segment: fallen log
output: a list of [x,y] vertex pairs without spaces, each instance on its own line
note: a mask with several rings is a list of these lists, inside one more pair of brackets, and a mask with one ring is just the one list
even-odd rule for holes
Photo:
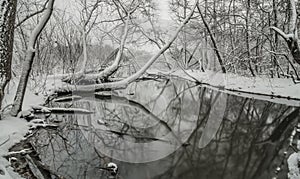
[[95,113],[86,109],[78,108],[60,108],[56,107],[54,108],[50,108],[42,106],[35,106],[33,107],[32,108],[35,114],[36,113],[41,113],[48,114],[46,113],[63,114],[75,114],[73,113],[80,114],[90,114]]

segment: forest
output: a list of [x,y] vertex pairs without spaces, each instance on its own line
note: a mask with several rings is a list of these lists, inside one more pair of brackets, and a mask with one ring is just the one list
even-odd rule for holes
[[300,137],[300,39],[298,35],[300,24],[300,2],[296,0],[85,0],[0,0],[0,174],[0,179],[16,178],[41,179],[64,178],[138,178],[210,178],[214,179],[225,178],[250,179],[279,178],[300,179]]

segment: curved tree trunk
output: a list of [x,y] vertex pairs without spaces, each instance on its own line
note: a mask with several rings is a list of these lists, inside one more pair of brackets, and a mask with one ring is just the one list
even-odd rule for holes
[[18,112],[20,112],[22,108],[22,105],[25,93],[29,75],[31,70],[32,65],[35,54],[35,45],[38,37],[41,32],[49,20],[52,13],[53,9],[54,0],[49,0],[48,3],[47,8],[44,15],[37,26],[36,26],[31,35],[29,40],[28,47],[26,54],[26,57],[24,63],[23,62],[22,72],[14,101],[14,103],[11,111],[11,115],[16,116],[17,116]]
[[0,56],[0,110],[1,108],[2,100],[4,96],[4,90],[6,85],[9,81],[11,78],[11,66],[13,47],[14,32],[14,28],[16,12],[17,0],[1,0],[0,3]]

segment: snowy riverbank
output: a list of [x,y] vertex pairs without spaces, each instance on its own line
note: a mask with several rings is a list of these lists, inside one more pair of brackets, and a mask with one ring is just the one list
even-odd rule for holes
[[[0,135],[0,174],[0,179],[6,179],[23,178],[13,171],[12,167],[10,167],[10,163],[3,157],[9,154],[9,149],[17,143],[24,139],[25,134],[29,131],[30,126],[32,126],[32,123],[26,121],[25,119],[14,117],[9,116],[9,114],[3,114],[4,118],[0,120],[0,128],[1,126]],[[16,79],[11,80],[6,89],[4,99],[2,104],[4,108],[4,113],[9,113],[9,107],[13,102],[16,91],[18,80]],[[26,90],[25,97],[23,105],[23,110],[28,110],[33,105],[43,104],[46,97],[40,94],[38,95],[33,92],[33,90]]]
[[285,104],[293,106],[300,106],[300,84],[294,84],[291,79],[281,78],[273,78],[251,77],[245,77],[234,74],[229,73],[225,74],[211,71],[202,72],[195,70],[185,70],[187,71],[180,70],[168,72],[164,72],[156,70],[148,70],[147,73],[154,75],[163,75],[182,78],[192,81],[197,81],[206,86],[213,89],[219,90],[226,93],[231,94],[257,99],[270,101],[276,103]]
[[13,172],[12,168],[10,167],[10,163],[4,158],[8,153],[9,148],[10,148],[15,144],[21,141],[22,140],[29,129],[29,123],[24,119],[17,118],[11,117],[7,117],[2,120],[0,120],[0,124],[1,128],[0,133],[0,171],[1,169],[0,179],[6,179],[21,178],[17,173]]

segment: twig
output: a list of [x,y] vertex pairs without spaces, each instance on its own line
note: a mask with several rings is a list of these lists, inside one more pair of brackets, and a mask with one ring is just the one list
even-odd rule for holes
[[10,140],[10,136],[7,137],[9,138],[2,143],[0,145],[1,146],[8,142]]

